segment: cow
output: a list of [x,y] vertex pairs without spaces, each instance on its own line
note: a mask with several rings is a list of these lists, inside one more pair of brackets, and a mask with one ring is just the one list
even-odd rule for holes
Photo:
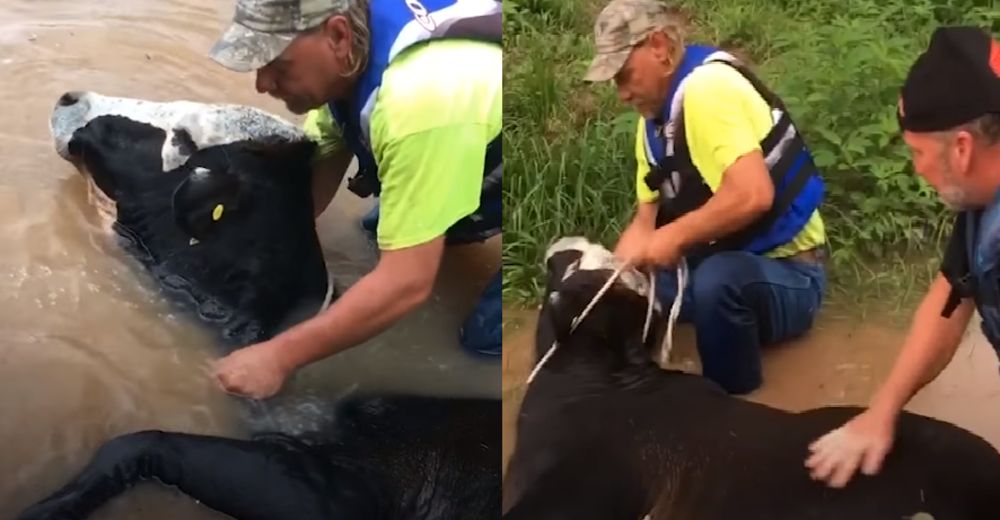
[[537,329],[536,362],[556,344],[525,392],[516,427],[516,443],[504,481],[502,518],[509,520],[626,520],[683,518],[690,520],[873,520],[906,519],[963,520],[1000,518],[1000,454],[983,439],[952,424],[906,412],[899,419],[895,444],[878,475],[859,477],[843,488],[835,489],[812,479],[804,465],[809,443],[862,410],[855,406],[824,406],[796,414],[728,395],[721,387],[700,375],[662,368],[653,361],[664,330],[662,308],[654,308],[655,333],[643,338],[649,284],[640,272],[628,267],[574,329],[571,324],[620,265],[608,250],[582,237],[565,237],[552,244],[546,252],[547,281]]
[[498,399],[392,395],[355,395],[340,403],[331,429],[320,434],[297,436],[261,433],[247,440],[151,430],[120,435],[106,442],[78,475],[52,494],[20,513],[15,520],[81,520],[137,483],[155,481],[173,487],[207,507],[238,520],[490,520],[499,518],[501,477],[500,451],[501,407]]
[[[222,338],[234,345],[261,340],[308,314],[321,311],[334,298],[316,235],[310,187],[310,161],[315,146],[297,129],[273,115],[248,107],[175,101],[163,103],[69,91],[58,100],[50,121],[57,152],[86,175],[95,204],[113,217],[113,227],[126,249],[138,258],[164,289],[188,301],[205,323],[216,326]],[[361,392],[331,403],[332,414],[320,427],[291,435],[276,429],[256,428],[244,439],[149,429],[118,435],[105,442],[76,476],[19,515],[18,520],[81,520],[137,483],[151,481],[174,487],[209,508],[241,520],[494,520],[500,515],[501,453],[501,407],[498,399]]]
[[58,155],[73,164],[86,177],[91,200],[110,221],[124,249],[142,264],[174,303],[192,312],[217,333],[221,344],[228,350],[267,339],[290,326],[323,310],[337,294],[326,268],[315,225],[311,188],[311,161],[315,145],[293,124],[253,107],[183,101],[162,102],[106,96],[93,92],[66,92],[56,102],[50,118],[50,129]]

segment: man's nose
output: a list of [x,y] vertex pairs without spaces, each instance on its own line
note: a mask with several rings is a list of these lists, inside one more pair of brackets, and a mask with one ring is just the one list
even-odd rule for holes
[[257,91],[262,94],[274,90],[274,82],[273,75],[269,74],[265,69],[259,69],[256,74],[256,79],[255,86]]
[[628,89],[622,87],[618,87],[617,90],[619,99],[623,102],[626,103],[630,102],[632,96],[631,95]]

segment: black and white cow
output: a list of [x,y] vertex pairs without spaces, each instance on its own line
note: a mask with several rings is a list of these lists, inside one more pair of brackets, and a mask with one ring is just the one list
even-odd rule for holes
[[657,335],[643,343],[647,285],[639,273],[628,269],[571,334],[569,327],[618,265],[606,249],[581,238],[564,238],[553,245],[547,253],[548,282],[538,327],[536,360],[558,339],[559,345],[528,388],[519,413],[516,442],[504,484],[504,520],[626,520],[682,518],[688,520],[900,520],[904,519],[965,520],[1000,518],[1000,456],[984,439],[951,424],[906,412],[899,418],[896,443],[878,476],[859,476],[843,489],[832,489],[812,479],[804,465],[809,443],[861,411],[855,407],[822,407],[799,413],[791,413],[730,396],[708,378],[662,369],[651,360]]
[[[164,287],[194,301],[204,320],[219,322],[231,342],[244,343],[266,337],[299,315],[318,312],[331,295],[314,226],[309,167],[313,147],[294,127],[258,110],[244,107],[207,105],[185,102],[160,103],[69,92],[61,98],[51,120],[58,153],[80,167],[94,183],[95,197],[115,210],[115,228]],[[259,430],[248,440],[151,430],[117,436],[104,444],[77,477],[18,515],[18,520],[81,520],[140,481],[156,481],[176,488],[206,506],[240,520],[494,520],[500,515],[501,453],[501,407],[498,399],[455,398],[391,394],[357,394],[338,402],[324,428],[295,436]]]
[[246,106],[204,104],[186,101],[160,102],[103,96],[92,92],[65,93],[55,105],[49,124],[58,154],[86,174],[92,201],[114,220],[113,226],[129,252],[143,264],[173,300],[194,311],[207,324],[214,328],[228,347],[242,346],[269,338],[279,331],[322,310],[333,296],[333,283],[329,280],[314,221],[310,162],[314,146],[297,127],[268,113]]

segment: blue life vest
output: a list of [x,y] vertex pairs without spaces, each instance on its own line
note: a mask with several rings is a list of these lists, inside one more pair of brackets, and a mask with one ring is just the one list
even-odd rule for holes
[[780,98],[767,89],[759,79],[731,55],[711,46],[689,45],[671,83],[661,115],[645,122],[645,149],[650,171],[645,180],[650,189],[659,192],[659,205],[656,226],[660,227],[705,203],[714,194],[691,159],[684,128],[682,105],[685,80],[696,67],[713,62],[721,62],[733,67],[748,79],[770,106],[774,124],[760,144],[775,190],[771,209],[755,222],[743,229],[685,254],[704,255],[723,250],[742,250],[762,254],[791,241],[804,227],[823,199],[824,185],[809,151]]
[[1000,267],[1000,212],[1000,196],[989,207],[981,211],[967,211],[965,218],[965,240],[967,251],[971,290],[976,306],[982,318],[982,332],[1000,356]]
[[[371,40],[367,64],[347,101],[329,103],[330,112],[341,128],[344,141],[358,159],[358,173],[348,181],[348,189],[360,197],[379,196],[381,189],[377,164],[370,146],[370,118],[374,110],[383,75],[390,62],[404,50],[415,44],[431,40],[457,38],[502,43],[502,9],[499,0],[371,0],[369,7],[369,23]],[[449,231],[449,238],[463,236],[448,243],[478,241],[497,233],[500,229],[502,168],[501,137],[499,133],[487,148],[484,158],[483,182],[479,209],[454,225]]]

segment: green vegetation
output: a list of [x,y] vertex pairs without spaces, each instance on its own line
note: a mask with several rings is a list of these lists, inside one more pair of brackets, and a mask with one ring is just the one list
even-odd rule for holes
[[[895,299],[916,282],[915,293],[934,272],[940,243],[948,231],[951,219],[934,192],[914,174],[894,116],[899,87],[908,69],[938,25],[969,24],[1000,30],[1000,11],[991,1],[957,0],[679,0],[691,22],[690,42],[716,44],[747,57],[758,74],[784,99],[814,151],[828,189],[823,211],[830,240],[833,291],[855,295],[862,286],[870,296]],[[613,85],[589,86],[580,80],[592,56],[592,23],[605,0],[505,0],[505,89],[504,272],[504,297],[509,304],[537,302],[543,250],[555,236],[580,233],[611,246],[631,215],[634,203],[634,130],[637,116],[617,100]]]

